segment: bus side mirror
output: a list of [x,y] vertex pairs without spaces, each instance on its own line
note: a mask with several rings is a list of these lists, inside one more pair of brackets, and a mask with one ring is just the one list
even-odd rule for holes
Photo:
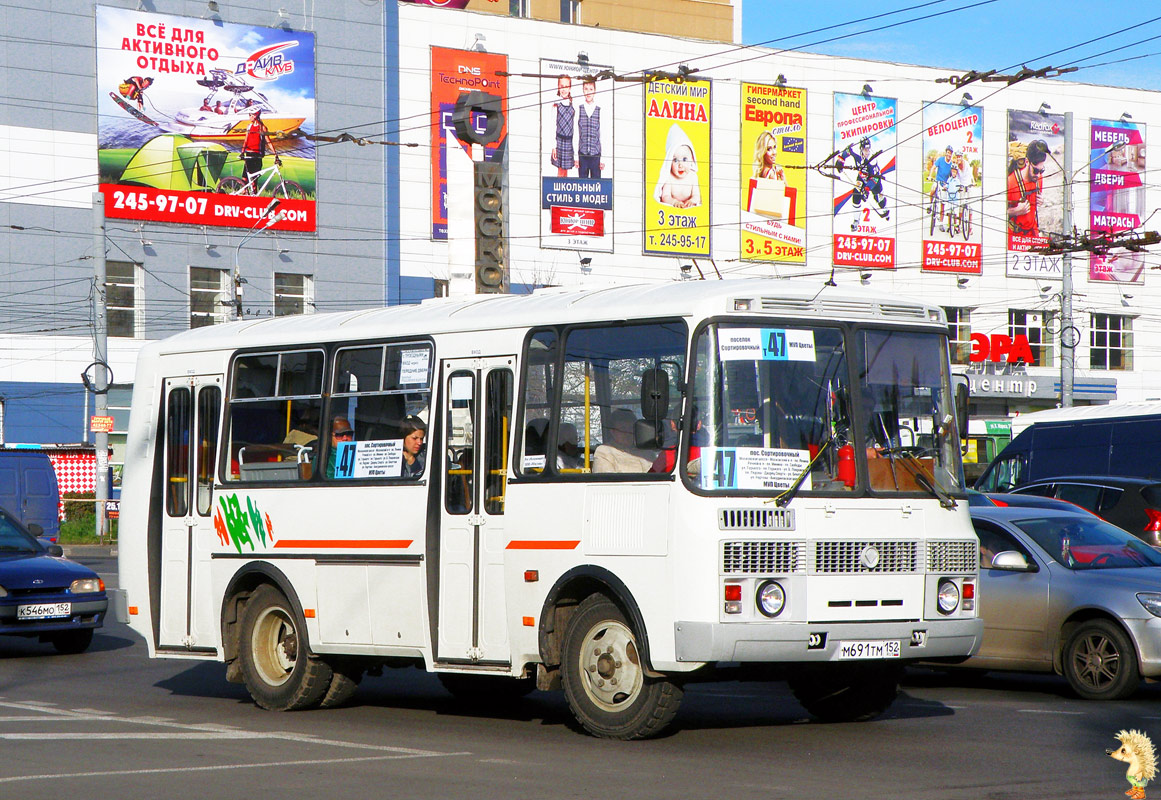
[[954,403],[960,441],[966,443],[968,436],[968,410],[969,390],[967,380],[961,376],[954,376],[958,379],[962,377],[962,380],[956,380],[954,384]]
[[642,374],[641,395],[640,399],[642,415],[644,419],[653,423],[659,429],[661,420],[668,415],[670,400],[669,374],[663,369],[646,369]]

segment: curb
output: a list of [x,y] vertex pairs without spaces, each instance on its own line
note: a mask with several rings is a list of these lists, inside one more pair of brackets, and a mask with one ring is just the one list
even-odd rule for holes
[[93,545],[71,544],[62,546],[64,556],[69,558],[84,557],[118,557],[118,549],[116,545]]

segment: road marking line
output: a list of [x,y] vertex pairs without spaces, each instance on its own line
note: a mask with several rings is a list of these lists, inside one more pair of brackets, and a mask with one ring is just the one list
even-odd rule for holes
[[1085,711],[1044,710],[1038,709],[1017,709],[1017,713],[1044,714],[1079,715],[1086,715],[1089,713]]
[[0,783],[61,779],[91,778],[159,774],[188,773],[242,769],[340,764],[424,757],[439,757],[472,755],[468,752],[456,752],[438,753],[432,752],[425,755],[408,754],[404,755],[399,754],[329,759],[319,759],[292,761],[268,762],[253,764],[231,764],[208,766],[81,772],[76,773],[15,776],[0,778]]

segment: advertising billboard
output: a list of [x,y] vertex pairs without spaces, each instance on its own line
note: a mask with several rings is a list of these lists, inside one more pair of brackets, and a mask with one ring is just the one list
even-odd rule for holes
[[96,11],[98,152],[101,188],[107,217],[169,223],[251,228],[265,220],[273,230],[315,231],[316,150],[306,135],[315,132],[314,34],[309,33],[97,6]]
[[683,80],[656,79],[644,84],[644,246],[644,254],[684,257],[711,257],[711,82],[707,80]]
[[541,59],[540,66],[541,149],[540,156],[542,182],[541,203],[541,247],[610,252],[613,248],[613,156],[614,94],[612,78],[597,79],[596,74],[605,70],[611,75],[611,67]]
[[1062,257],[1058,255],[1043,255],[1032,251],[1048,246],[1048,233],[1063,233],[1064,183],[1063,179],[1064,115],[1009,109],[1008,114],[1008,139],[1006,159],[1006,226],[1007,230],[1006,273],[1009,277],[1021,277],[1041,279],[1062,279]]
[[743,260],[805,263],[806,233],[806,90],[743,82],[741,86],[741,234],[740,253]]
[[[1090,168],[1090,229],[1092,234],[1125,232],[1141,227],[1145,210],[1146,125],[1132,122],[1093,119],[1090,128],[1090,147],[1088,161]],[[1115,251],[1105,255],[1093,254],[1090,258],[1090,280],[1124,283],[1143,283],[1145,264],[1143,252]]]
[[981,249],[983,221],[982,211],[983,111],[980,107],[932,103],[925,105],[923,111],[924,130],[922,135],[924,216],[922,220],[922,270],[968,274],[980,274],[982,270]]
[[835,92],[834,97],[834,164],[839,177],[834,181],[832,247],[834,265],[838,267],[892,269],[896,267],[896,221],[894,213],[897,201],[895,180],[897,133],[897,99]]
[[[431,51],[431,109],[432,239],[446,240],[448,235],[447,184],[447,148],[450,142],[467,149],[471,146],[458,140],[452,121],[452,114],[457,99],[464,92],[479,91],[499,96],[505,119],[508,115],[508,78],[504,74],[507,70],[507,59],[506,55],[444,48],[432,46]],[[503,151],[506,146],[507,126],[506,121],[497,141],[485,146],[484,158],[489,161],[503,157]],[[483,126],[482,115],[477,115],[479,125]]]

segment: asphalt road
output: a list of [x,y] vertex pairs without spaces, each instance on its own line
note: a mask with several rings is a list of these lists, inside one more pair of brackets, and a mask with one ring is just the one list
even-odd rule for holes
[[[435,678],[412,668],[365,680],[349,707],[281,715],[256,708],[242,686],[226,683],[220,663],[147,659],[141,639],[115,621],[99,632],[89,653],[58,657],[49,645],[16,639],[0,640],[0,797],[64,798],[246,797],[413,798],[854,798],[893,800],[900,798],[1118,798],[1127,788],[1123,765],[1104,756],[1119,729],[1137,727],[1161,736],[1161,685],[1147,685],[1130,701],[1100,704],[1075,700],[1061,678],[1040,676],[945,674],[916,669],[908,672],[903,695],[884,717],[866,724],[826,725],[812,722],[780,683],[710,683],[690,686],[672,732],[657,741],[626,743],[596,740],[577,731],[560,693],[538,693],[500,707],[472,710],[446,693]],[[80,555],[114,586],[116,559]]]

